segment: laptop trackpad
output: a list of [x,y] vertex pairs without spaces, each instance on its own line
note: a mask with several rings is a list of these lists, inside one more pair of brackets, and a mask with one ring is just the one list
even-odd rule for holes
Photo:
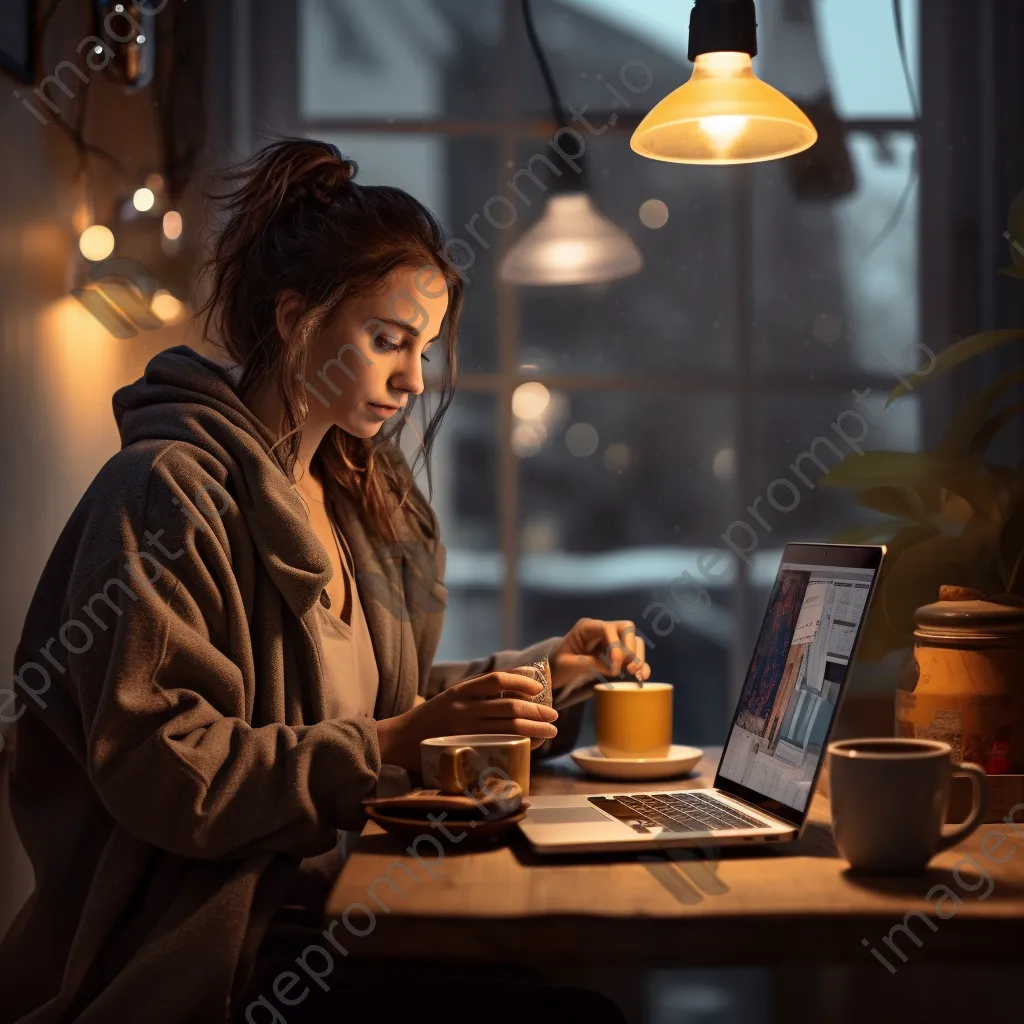
[[536,824],[560,824],[608,822],[608,817],[600,811],[590,806],[578,806],[580,807],[546,808],[529,809],[527,815],[527,821]]

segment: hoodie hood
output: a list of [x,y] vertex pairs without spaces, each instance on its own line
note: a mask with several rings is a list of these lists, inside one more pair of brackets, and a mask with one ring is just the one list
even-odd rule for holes
[[244,519],[263,563],[294,613],[300,617],[313,607],[332,576],[329,557],[310,527],[305,508],[270,448],[274,437],[240,399],[232,386],[229,369],[184,346],[176,346],[153,357],[141,379],[116,391],[112,399],[123,450],[139,442],[162,441],[192,445],[214,456],[226,469],[227,486]]

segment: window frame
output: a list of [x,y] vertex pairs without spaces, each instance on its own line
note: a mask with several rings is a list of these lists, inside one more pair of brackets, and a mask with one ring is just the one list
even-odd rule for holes
[[[518,385],[530,379],[561,390],[643,390],[683,394],[695,392],[725,394],[732,398],[735,469],[733,480],[733,518],[745,519],[753,489],[751,459],[756,395],[869,387],[884,392],[892,387],[891,375],[851,371],[817,374],[814,381],[794,379],[790,373],[758,372],[754,381],[753,284],[752,176],[747,165],[721,167],[729,180],[733,206],[734,302],[734,364],[731,371],[652,376],[523,371],[518,366],[517,286],[497,281],[497,371],[462,374],[458,390],[496,396],[499,463],[497,476],[500,554],[504,569],[500,605],[502,646],[517,647],[536,639],[520,636],[519,457],[512,451],[512,393]],[[287,5],[276,0],[232,0],[229,14],[222,15],[232,43],[230,63],[230,110],[224,113],[235,155],[247,156],[260,146],[255,124],[272,124],[276,133],[313,137],[336,134],[426,134],[448,138],[483,137],[498,141],[497,169],[515,159],[519,141],[550,139],[557,127],[553,119],[517,117],[514,108],[519,40],[524,32],[519,3],[503,0],[499,65],[501,102],[495,118],[485,121],[437,119],[311,118],[300,117],[297,73],[299,1]],[[751,569],[737,558],[731,584],[734,628],[729,655],[728,700],[737,698],[750,660],[750,637],[756,628]],[[924,126],[920,118],[838,118],[845,134],[912,135],[917,145],[918,175],[911,201],[919,207],[929,163],[921,159]],[[918,220],[917,296],[922,315],[927,229]],[[618,113],[607,135],[622,138],[624,146],[643,115]],[[515,239],[515,232],[501,232],[495,241],[496,266]],[[926,427],[935,419],[934,409],[921,411]],[[923,31],[920,0],[911,11]],[[606,120],[612,111],[593,111],[587,117]],[[916,340],[927,322],[919,315]],[[494,185],[499,189],[508,175],[498,174]],[[919,31],[919,53],[925,53],[924,36]]]

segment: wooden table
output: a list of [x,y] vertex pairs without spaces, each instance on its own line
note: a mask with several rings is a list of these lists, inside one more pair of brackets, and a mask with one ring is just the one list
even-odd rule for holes
[[[549,965],[673,967],[703,965],[860,964],[888,970],[871,956],[872,947],[893,965],[956,962],[988,965],[1020,961],[1024,952],[1024,824],[1015,843],[1009,825],[986,825],[959,848],[938,855],[924,873],[910,876],[856,877],[838,855],[831,840],[827,796],[817,793],[804,839],[792,844],[720,850],[709,860],[698,852],[537,857],[518,834],[511,845],[477,852],[463,851],[442,837],[442,856],[428,843],[419,844],[420,863],[397,840],[369,825],[335,885],[325,912],[347,923],[350,953],[375,957],[441,956],[460,961]],[[648,791],[709,786],[721,751],[709,749],[694,775],[664,783],[624,784],[586,779],[567,757],[535,771],[533,793]],[[988,850],[1007,861],[999,865],[981,849],[984,835],[999,829],[1011,837],[996,851],[988,839]]]

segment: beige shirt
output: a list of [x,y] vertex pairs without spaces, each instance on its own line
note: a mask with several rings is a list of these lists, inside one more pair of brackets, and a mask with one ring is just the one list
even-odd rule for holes
[[321,638],[326,696],[327,718],[348,715],[373,717],[379,682],[379,672],[368,627],[362,607],[353,573],[351,552],[342,534],[335,528],[334,532],[340,559],[352,597],[350,623],[345,623],[335,611],[318,603],[319,617],[322,623]]
[[[336,612],[321,603],[317,604],[323,664],[326,716],[330,718],[344,715],[373,719],[379,682],[379,670],[353,572],[352,553],[342,534],[335,527],[334,532],[340,560],[352,598],[350,623],[344,622]],[[323,854],[304,859],[295,885],[285,899],[285,903],[317,910],[322,906],[337,875],[359,836],[359,831],[339,831],[337,847]]]

